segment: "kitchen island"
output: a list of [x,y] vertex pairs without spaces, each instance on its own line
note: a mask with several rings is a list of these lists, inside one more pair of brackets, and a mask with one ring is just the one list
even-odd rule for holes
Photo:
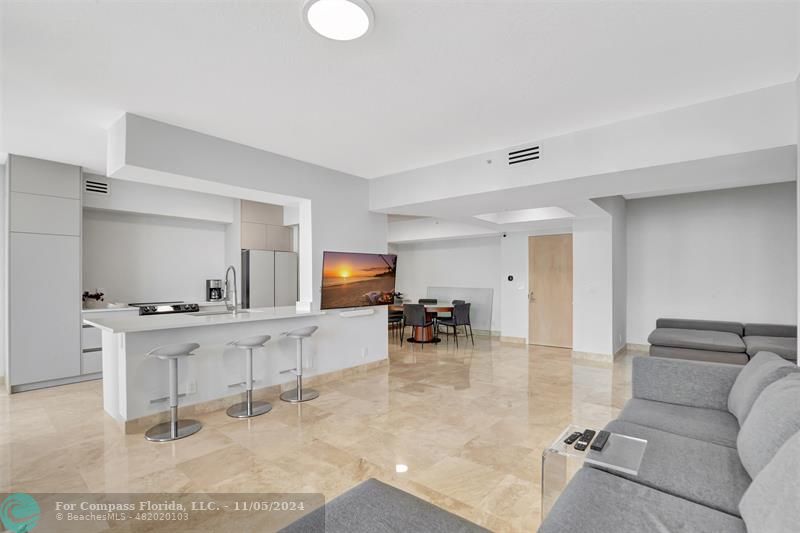
[[388,351],[385,308],[375,309],[374,314],[349,318],[337,313],[329,314],[319,311],[300,311],[293,307],[243,309],[235,315],[228,313],[181,313],[151,316],[132,316],[128,314],[106,314],[102,316],[84,316],[84,324],[98,328],[102,333],[102,366],[104,410],[122,424],[166,412],[169,386],[167,366],[164,361],[146,356],[147,352],[161,345],[194,342],[201,344],[194,355],[179,360],[179,390],[181,406],[204,404],[210,409],[216,406],[215,401],[234,400],[244,389],[245,359],[243,351],[227,345],[230,341],[254,335],[271,335],[272,339],[262,349],[254,352],[253,370],[256,390],[293,381],[293,375],[279,373],[295,366],[296,345],[294,340],[281,336],[284,331],[311,325],[319,326],[317,333],[304,344],[304,374],[311,376],[386,360]]

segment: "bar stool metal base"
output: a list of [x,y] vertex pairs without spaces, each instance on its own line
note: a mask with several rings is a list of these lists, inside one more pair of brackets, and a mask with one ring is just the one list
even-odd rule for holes
[[315,399],[319,396],[319,392],[315,390],[310,388],[306,388],[302,389],[302,398],[298,400],[298,389],[296,388],[284,392],[280,395],[280,399],[287,402],[294,403],[298,403],[307,401]]
[[145,434],[145,438],[150,441],[157,442],[166,442],[181,439],[197,433],[202,427],[202,422],[190,419],[177,420],[177,432],[176,436],[172,436],[172,422],[164,422],[150,428]]
[[248,414],[248,406],[247,402],[238,403],[229,407],[226,412],[228,416],[236,418],[249,418],[265,414],[271,411],[272,406],[269,402],[256,401],[252,401],[252,410],[250,414]]

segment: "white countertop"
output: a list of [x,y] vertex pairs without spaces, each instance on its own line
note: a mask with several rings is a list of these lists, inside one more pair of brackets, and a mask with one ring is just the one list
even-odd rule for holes
[[96,316],[92,315],[84,316],[83,323],[111,333],[142,332],[147,331],[221,325],[248,322],[276,320],[325,315],[323,311],[297,311],[295,306],[270,308],[257,308],[239,311],[236,316],[229,314],[210,315],[198,316],[194,313],[180,313],[149,316],[131,316],[127,314]]

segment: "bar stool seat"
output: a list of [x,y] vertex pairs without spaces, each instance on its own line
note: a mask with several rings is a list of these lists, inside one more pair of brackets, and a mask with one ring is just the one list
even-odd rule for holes
[[183,343],[159,346],[147,353],[147,357],[153,357],[169,361],[169,376],[170,386],[169,395],[170,421],[158,424],[146,431],[145,438],[150,441],[159,442],[171,441],[187,437],[199,431],[202,427],[202,423],[196,420],[187,419],[179,420],[177,411],[178,405],[178,359],[182,357],[194,356],[193,351],[201,346],[196,343]]
[[296,388],[283,392],[280,396],[281,400],[293,403],[299,403],[315,399],[319,396],[319,392],[313,389],[303,389],[302,379],[303,373],[303,365],[302,348],[303,340],[312,336],[317,330],[319,326],[307,326],[309,327],[298,328],[282,334],[284,336],[295,339],[297,344],[296,368],[283,371],[282,373],[293,373],[296,377]]
[[236,418],[248,418],[261,415],[269,412],[272,408],[271,403],[260,401],[253,401],[252,397],[253,387],[253,350],[264,346],[272,337],[268,335],[259,335],[231,341],[226,344],[229,346],[233,346],[246,351],[246,401],[230,406],[226,412],[229,416]]

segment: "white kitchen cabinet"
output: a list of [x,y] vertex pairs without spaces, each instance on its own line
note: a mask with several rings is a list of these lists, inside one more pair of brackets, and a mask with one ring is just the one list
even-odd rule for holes
[[9,236],[9,280],[8,284],[9,322],[9,386],[13,386],[71,377],[80,375],[81,369],[80,308],[81,280],[80,269],[81,249],[80,238],[75,236],[47,235],[11,232]]
[[10,192],[10,211],[9,230],[13,232],[37,233],[80,236],[81,220],[81,209],[80,200],[73,199],[16,192]]
[[102,349],[96,349],[94,350],[82,352],[81,374],[84,375],[102,372]]
[[81,330],[82,334],[81,343],[82,350],[89,350],[101,348],[102,344],[102,339],[101,330],[92,326],[83,325]]
[[76,166],[11,154],[8,159],[9,183],[10,191],[75,199],[80,199],[81,175],[81,168]]

